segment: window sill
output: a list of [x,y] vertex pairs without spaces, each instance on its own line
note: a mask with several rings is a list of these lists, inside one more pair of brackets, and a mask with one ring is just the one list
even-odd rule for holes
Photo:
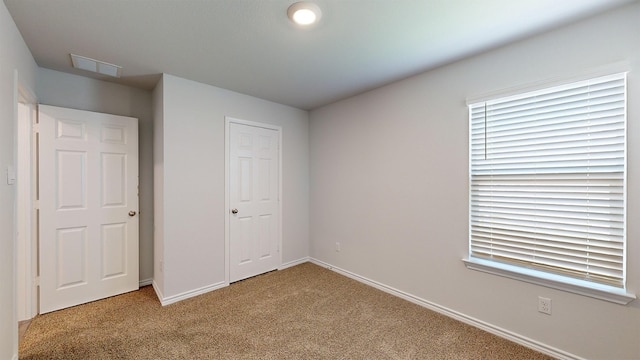
[[466,268],[479,271],[539,285],[569,292],[620,304],[625,305],[636,299],[636,295],[628,292],[624,289],[590,282],[582,280],[574,279],[538,271],[476,258],[463,259]]

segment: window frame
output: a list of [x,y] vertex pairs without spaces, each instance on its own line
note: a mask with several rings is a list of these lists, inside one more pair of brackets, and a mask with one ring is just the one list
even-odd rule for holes
[[[475,270],[552,288],[595,298],[620,304],[626,304],[636,299],[636,295],[626,291],[626,282],[622,287],[584,280],[568,276],[501,262],[472,256],[471,245],[471,221],[472,217],[471,194],[472,185],[471,180],[471,143],[472,139],[471,128],[471,112],[469,111],[467,118],[469,122],[469,185],[469,212],[468,216],[469,234],[467,240],[469,246],[467,258],[462,260],[468,269]],[[580,80],[573,80],[562,83],[549,84],[531,89],[522,88],[518,91],[504,96],[492,96],[488,101],[511,97],[553,88],[562,85],[569,85]],[[466,102],[469,108],[473,105],[483,101]],[[592,76],[581,81],[595,79],[601,76]],[[625,255],[623,268],[626,268],[626,257]],[[628,87],[625,91],[625,97],[628,96]],[[629,170],[625,168],[625,179]],[[625,139],[625,146],[627,146],[628,139]]]

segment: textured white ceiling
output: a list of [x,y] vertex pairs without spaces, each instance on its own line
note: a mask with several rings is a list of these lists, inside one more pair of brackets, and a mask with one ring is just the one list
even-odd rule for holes
[[292,0],[4,0],[9,10],[39,66],[88,76],[92,74],[72,69],[69,54],[72,53],[123,66],[123,78],[108,80],[148,89],[152,89],[162,72],[303,109],[312,109],[455,60],[616,7],[635,0],[314,0],[323,10],[322,22],[310,30],[301,30],[288,22],[286,11]]

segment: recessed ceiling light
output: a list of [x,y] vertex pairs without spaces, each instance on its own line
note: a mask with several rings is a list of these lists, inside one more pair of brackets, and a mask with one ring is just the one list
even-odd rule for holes
[[302,2],[298,2],[293,4],[288,8],[287,13],[290,20],[299,25],[304,26],[308,26],[312,25],[320,20],[322,13],[320,7],[313,3],[304,1]]
[[73,66],[78,69],[94,72],[101,74],[110,76],[115,77],[120,77],[121,75],[122,67],[120,66],[89,58],[73,54],[70,54],[72,61]]

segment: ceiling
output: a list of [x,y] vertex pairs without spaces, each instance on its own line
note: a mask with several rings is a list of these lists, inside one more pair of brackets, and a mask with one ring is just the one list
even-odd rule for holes
[[[548,30],[636,0],[312,0],[322,8],[321,22],[310,29],[300,29],[289,22],[285,11],[295,0],[5,0],[4,1],[39,66],[102,79],[151,90],[163,72],[302,109],[309,110],[507,43]],[[69,53],[80,55],[123,66],[121,79],[107,78],[72,68]]]

